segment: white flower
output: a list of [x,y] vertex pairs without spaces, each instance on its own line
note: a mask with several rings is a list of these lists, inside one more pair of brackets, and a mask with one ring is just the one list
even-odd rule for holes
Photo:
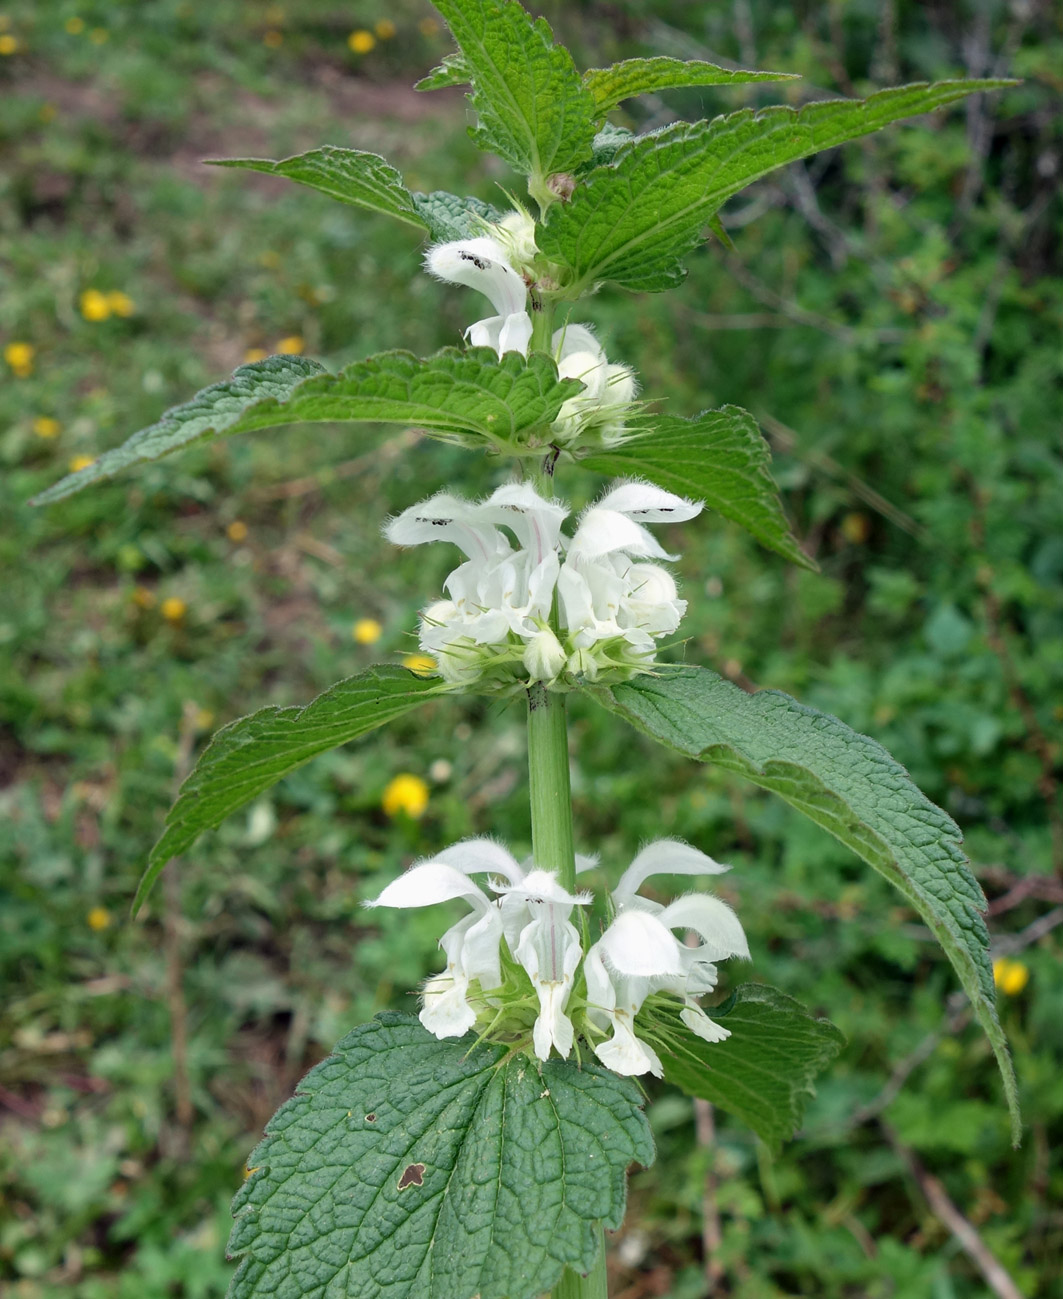
[[625,366],[610,363],[593,332],[587,326],[570,324],[553,333],[552,344],[560,378],[580,379],[584,386],[583,390],[563,403],[551,428],[557,442],[567,445],[589,429],[598,429],[604,441],[611,441],[623,430],[623,416],[636,395],[637,387],[632,372]]
[[679,598],[673,577],[659,565],[639,561],[647,557],[672,559],[642,524],[693,518],[703,506],[648,484],[632,482],[616,487],[583,513],[557,580],[562,617],[574,649],[579,650],[618,638],[627,643],[635,660],[652,657],[655,638],[676,631],[687,604]]
[[500,907],[469,878],[472,873],[498,872],[515,883],[524,875],[513,858],[504,848],[488,839],[471,839],[452,846],[431,859],[414,866],[385,888],[378,898],[364,904],[368,907],[385,906],[401,908],[428,906],[459,897],[467,902],[472,913],[447,930],[439,942],[447,957],[447,969],[427,983],[420,1018],[423,1026],[439,1038],[464,1035],[476,1022],[476,1012],[467,1000],[471,982],[478,979],[481,991],[488,992],[502,983],[500,947],[504,934]]
[[[512,266],[505,246],[495,238],[486,235],[473,238],[435,245],[428,250],[425,257],[426,270],[443,281],[476,289],[490,300],[497,314],[475,322],[465,333],[471,345],[492,347],[500,356],[509,351],[517,351],[526,356],[532,333],[532,323],[527,311],[527,288],[523,276]],[[515,227],[512,233],[516,239],[521,235]]]
[[[476,979],[483,994],[499,988],[503,982],[500,950],[502,941],[527,973],[539,999],[540,1011],[533,1028],[533,1048],[540,1059],[548,1059],[552,1048],[567,1057],[575,1031],[565,1011],[582,954],[580,935],[568,919],[574,906],[588,903],[590,894],[570,895],[557,884],[556,874],[520,865],[504,847],[488,839],[470,839],[451,846],[430,860],[414,865],[366,906],[420,907],[460,897],[471,905],[471,914],[446,931],[439,941],[447,956],[447,970],[425,982],[420,1020],[438,1038],[461,1036],[475,1025],[478,1013],[469,1000],[470,984]],[[492,879],[490,886],[502,899],[490,899],[468,876],[488,872],[500,874],[505,882]],[[585,870],[595,862],[582,857],[577,864]]]
[[456,544],[468,558],[445,579],[446,599],[435,602],[421,614],[420,647],[437,659],[442,676],[453,684],[465,685],[487,677],[507,687],[518,681],[541,681],[553,686],[564,673],[594,681],[606,673],[626,677],[652,663],[656,638],[675,632],[686,608],[667,569],[646,559],[671,559],[643,524],[694,518],[702,506],[647,483],[620,483],[583,514],[571,540],[560,533],[567,511],[562,504],[542,498],[527,484],[506,484],[481,503],[467,502],[443,492],[407,510],[386,525],[386,535],[399,545],[415,545],[440,538]]
[[[589,1017],[600,1029],[612,1028],[614,1036],[594,1048],[602,1062],[619,1074],[663,1073],[661,1061],[650,1045],[635,1036],[635,1018],[648,995],[655,991],[669,991],[683,998],[685,1005],[679,1017],[693,1032],[710,1042],[723,1041],[730,1031],[710,1019],[694,999],[717,986],[716,962],[731,956],[749,957],[745,934],[735,914],[726,904],[711,895],[693,893],[664,906],[638,895],[637,890],[651,874],[717,874],[729,869],[689,846],[675,840],[660,840],[649,845],[637,855],[612,895],[617,917],[584,959]],[[692,949],[677,941],[673,929],[694,930],[703,941]]]
[[554,873],[533,868],[520,882],[502,888],[501,916],[508,947],[529,976],[539,998],[540,1012],[533,1029],[533,1048],[538,1059],[547,1060],[553,1047],[564,1059],[569,1055],[574,1039],[573,1026],[565,1011],[582,955],[581,936],[569,920],[573,905],[586,905],[591,899],[589,893],[571,895],[559,885]]

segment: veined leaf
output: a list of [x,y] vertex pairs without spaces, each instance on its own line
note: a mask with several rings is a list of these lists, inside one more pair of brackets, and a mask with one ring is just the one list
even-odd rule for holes
[[530,179],[534,188],[554,173],[570,172],[589,157],[598,114],[590,91],[585,87],[567,49],[554,43],[549,24],[542,18],[534,20],[516,0],[440,0],[436,6],[443,15],[461,51],[472,86],[471,100],[478,116],[478,125],[471,134],[480,148],[498,154]]
[[336,376],[317,363],[300,357],[275,357],[238,368],[231,380],[209,387],[83,469],[66,477],[34,499],[35,504],[52,503],[139,462],[158,459],[203,440],[302,422],[380,422],[421,428],[434,437],[501,448],[525,430],[552,423],[565,399],[583,388],[578,379],[558,380],[555,361],[546,353],[532,353],[528,359],[513,351],[499,359],[492,349],[445,349],[424,360],[402,351],[387,352],[349,365]]
[[269,706],[225,726],[215,734],[184,783],[166,819],[166,828],[150,855],[132,906],[136,914],[168,860],[185,852],[204,830],[217,827],[223,820],[319,753],[343,745],[399,717],[448,690],[438,679],[422,677],[399,667],[378,666],[338,683],[304,707]]
[[429,194],[413,193],[412,198],[418,212],[434,240],[445,242],[474,237],[483,233],[482,222],[498,223],[504,214],[489,203],[472,196],[459,197],[444,191],[435,191]]
[[429,91],[444,88],[467,85],[471,79],[470,69],[464,55],[459,51],[445,56],[440,65],[433,69],[414,85],[416,91]]
[[690,61],[664,56],[648,58],[631,58],[604,68],[589,69],[584,74],[584,84],[591,90],[599,115],[609,111],[626,99],[639,95],[673,88],[775,82],[799,79],[799,74],[728,69],[703,61]]
[[730,1031],[731,1036],[719,1043],[707,1043],[680,1023],[669,1029],[666,1048],[661,1054],[665,1079],[690,1094],[705,1099],[739,1118],[774,1149],[793,1136],[800,1125],[807,1100],[814,1094],[813,1079],[827,1068],[845,1044],[844,1034],[828,1020],[815,1018],[803,1005],[771,986],[749,983],[738,986],[732,1007],[723,1015],[709,1009],[710,1015]]
[[707,507],[742,526],[766,547],[805,567],[816,568],[813,562],[799,547],[791,533],[770,471],[770,451],[752,415],[738,407],[728,406],[689,419],[671,416],[644,416],[646,431],[638,432],[615,447],[597,451],[578,460],[582,466],[612,476],[641,476],[672,492],[704,500]]
[[265,1138],[249,1159],[250,1174],[234,1201],[229,1254],[242,1257],[229,1292],[231,1299],[326,1295],[358,1299],[532,1299],[555,1286],[566,1266],[585,1274],[593,1267],[599,1246],[597,1222],[615,1230],[623,1219],[628,1164],[650,1165],[655,1152],[637,1086],[589,1060],[536,1062],[520,1055],[503,1063],[506,1048],[474,1044],[474,1037],[440,1042],[411,1017],[389,1012],[354,1030],[300,1084],[295,1096],[272,1118]]
[[988,934],[982,916],[986,901],[961,848],[962,834],[949,816],[926,798],[903,769],[877,742],[850,729],[838,719],[802,705],[781,692],[766,690],[750,695],[705,668],[662,668],[614,687],[587,690],[600,702],[664,745],[697,760],[711,762],[777,794],[852,849],[893,884],[918,912],[948,956],[990,1041],[1000,1067],[1016,1142],[1020,1131],[1016,1083],[1003,1032],[997,1019]]
[[251,170],[283,177],[317,190],[345,203],[394,217],[421,230],[429,228],[403,183],[400,173],[379,155],[337,146],[323,146],[308,152],[278,161],[259,159],[236,159],[210,160],[213,166]]
[[543,255],[569,269],[564,285],[572,297],[607,279],[632,290],[655,291],[672,287],[683,277],[681,258],[699,242],[705,225],[726,200],[756,180],[787,163],[878,130],[889,123],[935,110],[974,92],[999,88],[1013,83],[1002,80],[972,80],[910,85],[881,91],[862,101],[835,100],[810,104],[798,110],[783,106],[741,111],[705,122],[676,124],[638,138],[617,153],[613,162],[583,176],[570,202],[553,208],[536,238]]

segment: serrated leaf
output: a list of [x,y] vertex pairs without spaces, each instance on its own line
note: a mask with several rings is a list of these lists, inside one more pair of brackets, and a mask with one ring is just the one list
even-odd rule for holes
[[427,91],[467,85],[471,78],[468,64],[461,52],[454,52],[444,57],[440,64],[414,85],[415,91]]
[[167,815],[164,833],[152,849],[132,907],[135,916],[167,862],[186,851],[205,829],[211,829],[318,754],[357,739],[445,692],[447,687],[437,679],[422,677],[400,667],[378,666],[337,683],[305,706],[269,706],[229,724],[215,734],[181,787],[176,800]]
[[400,173],[383,158],[373,153],[334,146],[323,146],[308,152],[277,161],[261,159],[236,159],[210,160],[213,166],[256,171],[285,178],[317,190],[345,203],[394,217],[421,230],[429,228],[418,211],[413,198],[404,186]]
[[924,796],[905,771],[875,740],[857,733],[836,718],[803,705],[781,692],[766,690],[750,695],[703,667],[665,668],[614,687],[588,690],[601,703],[661,743],[692,758],[713,763],[775,793],[831,833],[889,880],[918,912],[949,958],[997,1057],[1017,1142],[1020,1130],[1016,1082],[1004,1035],[997,1018],[988,933],[982,916],[986,901],[960,846],[963,837],[953,820]]
[[751,414],[731,405],[690,418],[655,416],[645,417],[646,431],[636,433],[617,446],[599,451],[578,460],[582,466],[607,475],[643,477],[669,491],[703,500],[707,507],[742,526],[766,547],[807,568],[817,567],[792,537],[770,470],[770,450]]
[[651,1164],[655,1152],[636,1086],[591,1062],[508,1060],[502,1047],[435,1039],[412,1017],[390,1013],[354,1030],[300,1084],[295,1097],[278,1111],[248,1163],[252,1171],[235,1200],[229,1255],[243,1255],[229,1292],[230,1299],[323,1299],[532,1299],[556,1284],[566,1266],[586,1274],[594,1264],[598,1245],[597,1222],[616,1229],[623,1219],[628,1163]]
[[725,1015],[710,1012],[732,1035],[720,1043],[707,1043],[680,1023],[668,1032],[671,1051],[661,1053],[665,1079],[692,1095],[700,1097],[736,1116],[775,1149],[792,1137],[801,1124],[807,1100],[814,1094],[813,1079],[827,1068],[845,1044],[844,1034],[828,1020],[814,1017],[802,1004],[770,986],[748,983],[736,988],[734,1004]]
[[440,0],[436,6],[443,15],[462,53],[473,88],[470,98],[479,118],[472,135],[479,147],[498,154],[519,171],[531,178],[533,190],[554,173],[570,172],[589,157],[598,114],[590,91],[584,85],[567,49],[553,42],[551,29],[545,19],[533,19],[516,0]]
[[690,61],[664,56],[648,58],[633,58],[624,60],[605,68],[588,69],[584,74],[584,83],[592,93],[599,113],[609,112],[627,98],[674,88],[775,82],[799,79],[799,74],[729,69],[703,61]]
[[810,104],[798,110],[783,106],[741,111],[702,123],[681,122],[636,139],[618,152],[613,162],[584,176],[568,204],[554,206],[536,238],[543,255],[568,269],[563,283],[571,296],[590,290],[597,282],[612,281],[631,290],[656,291],[675,286],[683,276],[682,258],[700,241],[705,224],[727,199],[768,173],[795,160],[870,133],[890,123],[937,109],[976,91],[995,89],[1012,83],[998,79],[910,85],[881,91],[863,101],[834,100]]
[[634,132],[628,129],[616,126],[606,121],[593,139],[590,166],[599,167],[612,162],[619,150],[636,138]]
[[472,196],[459,197],[444,191],[435,191],[429,194],[414,193],[412,197],[418,212],[434,240],[442,242],[458,240],[477,236],[483,233],[482,225],[484,221],[496,223],[502,219],[503,213],[489,203]]
[[238,368],[231,380],[209,387],[83,469],[66,477],[34,499],[37,505],[55,502],[136,463],[159,459],[200,441],[303,422],[377,422],[417,427],[444,440],[482,441],[483,445],[503,449],[502,442],[514,440],[525,430],[551,424],[565,399],[582,389],[579,380],[558,380],[555,361],[545,353],[533,353],[526,359],[514,351],[500,358],[489,348],[443,349],[425,360],[403,351],[386,352],[348,366],[335,376],[315,362],[300,357],[275,357]]

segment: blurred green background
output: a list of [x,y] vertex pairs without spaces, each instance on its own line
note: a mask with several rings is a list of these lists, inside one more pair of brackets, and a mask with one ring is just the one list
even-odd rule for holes
[[[196,846],[135,925],[126,910],[186,747],[244,711],[306,700],[338,678],[413,650],[416,613],[452,565],[442,546],[403,557],[380,538],[381,519],[451,481],[487,490],[498,467],[433,443],[328,427],[281,431],[185,453],[39,513],[24,504],[33,492],[256,354],[301,348],[335,365],[392,346],[424,352],[454,341],[478,309],[470,294],[428,281],[411,233],[271,178],[204,168],[205,156],[281,156],[325,142],[386,152],[414,187],[497,195],[514,178],[471,146],[461,92],[419,96],[409,86],[450,48],[439,21],[421,0],[244,3],[240,0],[23,0],[0,11],[0,1291],[22,1299],[207,1299],[225,1292],[228,1201],[264,1121],[337,1037],[384,1006],[413,1006],[411,991],[436,962],[440,914],[363,914],[358,906],[413,859],[467,834],[493,833],[521,854],[529,844],[521,710],[453,700],[306,767]],[[793,86],[673,93],[627,105],[630,127],[949,75],[1021,75],[1022,86],[791,167],[731,203],[724,217],[737,251],[705,246],[678,293],[637,299],[606,291],[585,306],[613,358],[635,363],[648,393],[681,414],[733,401],[755,411],[771,437],[788,513],[822,571],[793,571],[729,526],[705,517],[673,536],[689,606],[684,653],[743,684],[783,688],[880,739],[960,822],[990,903],[1004,1022],[1013,1042],[1028,1128],[1014,1153],[991,1059],[929,934],[870,869],[771,797],[649,747],[608,717],[574,706],[577,839],[613,881],[645,838],[678,834],[736,867],[719,891],[737,905],[754,949],[753,977],[774,983],[839,1022],[850,1044],[810,1105],[802,1135],[773,1160],[746,1130],[655,1084],[648,1090],[659,1164],[632,1177],[630,1217],[611,1248],[614,1295],[804,1295],[966,1299],[990,1293],[981,1267],[961,1247],[939,1190],[1028,1296],[1063,1295],[1063,1050],[1061,742],[1063,663],[1061,124],[1063,18],[1044,1],[570,2],[541,7],[584,66],[654,51],[803,73]],[[423,781],[428,801],[401,811],[384,794],[401,774]],[[597,484],[569,470],[560,489],[584,500]]]

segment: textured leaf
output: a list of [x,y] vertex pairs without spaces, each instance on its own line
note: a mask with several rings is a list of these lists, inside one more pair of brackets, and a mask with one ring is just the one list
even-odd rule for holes
[[204,830],[214,827],[316,755],[357,739],[447,691],[447,687],[437,679],[423,677],[400,667],[377,666],[335,684],[305,706],[269,706],[225,726],[215,734],[180,789],[174,805],[167,814],[165,830],[151,852],[133,904],[134,915],[148,895],[159,873],[169,860],[185,852]]
[[483,233],[482,221],[498,223],[504,214],[488,203],[472,196],[461,197],[442,191],[435,191],[429,194],[414,193],[412,197],[419,214],[428,228],[432,238],[441,242],[452,241],[477,236]]
[[724,1014],[710,1010],[711,1016],[727,1028],[732,1035],[721,1043],[707,1043],[680,1024],[670,1036],[671,1053],[662,1053],[665,1079],[690,1094],[700,1097],[736,1116],[774,1148],[792,1137],[800,1125],[808,1098],[814,1094],[813,1079],[827,1068],[846,1043],[843,1034],[830,1021],[813,1017],[801,1004],[771,986],[748,983],[737,987],[733,1006]]
[[798,74],[728,69],[704,61],[690,61],[664,56],[649,58],[635,58],[624,60],[605,68],[590,69],[584,73],[584,83],[592,93],[599,114],[612,110],[625,99],[639,95],[673,88],[774,82],[800,79]]
[[806,707],[780,692],[766,690],[750,695],[703,667],[665,668],[610,689],[590,689],[598,701],[665,745],[698,760],[712,762],[774,792],[838,838],[894,884],[923,919],[948,956],[991,1043],[1002,1074],[1016,1141],[1020,1132],[1016,1084],[1004,1036],[997,1018],[988,934],[982,916],[986,901],[960,847],[962,836],[952,819],[923,795],[906,772],[877,742],[852,730],[836,718]]
[[428,227],[418,211],[413,198],[403,184],[400,173],[380,156],[372,153],[334,146],[322,146],[309,152],[278,161],[259,159],[237,159],[211,160],[213,166],[252,170],[283,177],[310,187],[348,204],[392,216],[422,230]]
[[752,416],[740,408],[730,406],[703,413],[691,420],[663,416],[645,417],[646,429],[613,448],[599,451],[578,461],[582,466],[609,475],[643,477],[670,491],[704,500],[707,506],[743,527],[765,546],[808,568],[816,567],[792,537],[770,470],[770,451]]
[[377,422],[416,426],[443,440],[482,441],[485,446],[498,446],[501,439],[512,440],[525,430],[552,423],[565,399],[582,389],[578,380],[558,380],[555,361],[545,353],[533,353],[527,359],[512,351],[500,360],[490,348],[445,349],[424,360],[402,351],[387,352],[350,365],[334,376],[315,362],[300,357],[275,357],[238,368],[231,380],[211,386],[81,470],[66,477],[34,499],[36,504],[52,503],[139,462],[155,460],[203,440],[302,422]]
[[605,122],[593,139],[590,166],[599,167],[612,162],[621,147],[629,143],[637,137],[631,130]]
[[455,52],[444,57],[440,65],[433,69],[414,85],[416,91],[429,91],[444,88],[467,85],[471,79],[468,63],[460,52]]
[[435,5],[444,16],[461,51],[473,87],[471,97],[479,122],[472,134],[479,147],[498,154],[518,170],[539,183],[552,174],[571,171],[589,157],[597,113],[590,91],[585,88],[567,49],[553,42],[551,29],[544,18],[533,20],[516,0],[441,0]]
[[894,121],[928,112],[975,92],[1012,84],[998,79],[913,85],[881,91],[864,101],[835,100],[810,104],[798,110],[783,106],[739,112],[700,123],[681,122],[638,138],[617,153],[613,163],[585,174],[569,203],[555,206],[537,236],[538,247],[550,259],[570,269],[564,283],[573,296],[607,279],[633,290],[660,290],[674,286],[683,276],[681,258],[699,242],[706,223],[729,197],[784,164],[875,131]]
[[243,1255],[229,1293],[235,1299],[520,1299],[531,1299],[554,1286],[566,1265],[585,1274],[593,1266],[598,1246],[597,1222],[616,1229],[623,1219],[627,1165],[652,1163],[654,1150],[636,1086],[593,1063],[553,1060],[541,1065],[520,1055],[503,1064],[504,1048],[435,1039],[412,1017],[390,1013],[354,1030],[301,1083],[296,1095],[271,1120],[265,1138],[249,1159],[250,1175],[235,1199],[230,1255]]

